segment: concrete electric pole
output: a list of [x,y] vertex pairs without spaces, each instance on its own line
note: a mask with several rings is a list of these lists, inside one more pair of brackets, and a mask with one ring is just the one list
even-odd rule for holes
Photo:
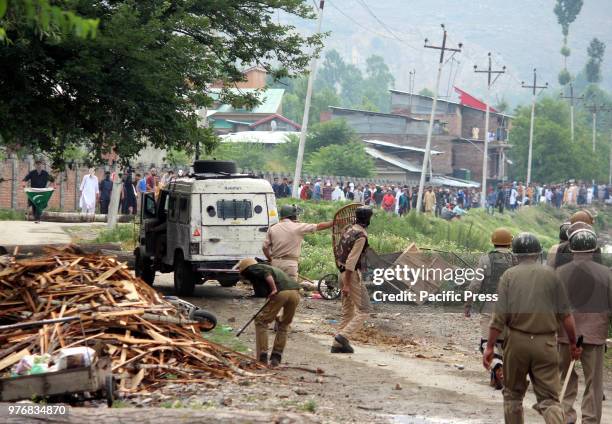
[[600,112],[607,112],[612,110],[604,105],[594,104],[585,108],[592,114],[592,151],[595,152],[596,148],[597,124],[597,114]]
[[565,96],[562,94],[559,96],[564,99],[569,99],[570,103],[570,118],[571,134],[571,138],[572,144],[575,140],[575,129],[574,106],[574,100],[584,100],[584,95],[575,98],[574,93],[573,84],[571,83],[569,84],[570,90],[570,96]]
[[414,88],[416,72],[416,69],[412,69],[414,70],[409,71],[409,94],[410,92],[409,101],[409,113],[412,114],[413,112],[412,108],[412,104]]
[[612,184],[612,131],[611,134],[611,141],[610,145],[609,162],[609,184],[607,185],[611,186]]
[[[310,66],[310,72],[308,81],[306,97],[302,123],[299,141],[298,154],[297,153],[296,165],[292,190],[292,196],[295,198],[299,198],[299,194],[298,190],[301,177],[301,173],[303,164],[303,160],[309,117],[309,112],[311,101],[313,86],[315,80],[318,57],[316,56],[312,58]],[[325,1],[321,0],[319,6],[318,14],[319,12],[316,34],[320,34],[321,30],[324,6]]]
[[444,56],[446,51],[461,52],[462,45],[460,42],[457,48],[450,48],[446,46],[447,38],[447,32],[443,23],[442,25],[443,37],[442,46],[438,46],[428,45],[428,39],[425,39],[425,48],[440,50],[440,57],[437,78],[435,87],[431,112],[424,156],[422,166],[417,203],[417,214],[421,213],[424,192],[425,180],[428,165],[430,160],[431,142],[436,109],[439,92],[439,88],[444,61]]
[[526,184],[529,186],[531,179],[532,155],[533,141],[534,126],[535,114],[536,101],[538,93],[537,94],[537,89],[544,89],[548,88],[548,83],[545,84],[545,86],[537,86],[537,72],[534,67],[533,74],[534,74],[533,85],[528,86],[522,81],[522,88],[529,88],[533,90],[532,95],[532,109],[531,114],[530,133],[528,155],[528,164]]
[[[489,106],[490,98],[490,91],[492,86],[500,75],[504,73],[506,68],[504,65],[501,70],[492,70],[492,61],[491,54],[489,51],[488,56],[488,70],[478,70],[477,64],[473,66],[476,73],[487,73],[487,88],[485,101],[486,107],[484,141],[483,164],[483,168],[481,192],[481,207],[485,208],[486,204],[488,165],[488,154],[489,132],[490,104]],[[492,81],[492,75],[496,75],[496,79]]]

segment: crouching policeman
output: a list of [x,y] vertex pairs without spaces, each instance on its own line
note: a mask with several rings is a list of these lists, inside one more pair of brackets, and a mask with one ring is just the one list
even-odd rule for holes
[[559,401],[560,381],[556,334],[560,323],[564,328],[569,340],[571,358],[576,359],[580,357],[581,349],[576,346],[576,333],[574,319],[570,312],[570,304],[564,287],[552,269],[537,262],[542,250],[539,240],[531,233],[521,233],[513,239],[512,250],[518,261],[518,265],[509,269],[502,275],[498,290],[498,298],[490,325],[489,335],[483,357],[483,364],[488,371],[494,357],[494,345],[500,334],[507,328],[503,355],[504,359],[503,370],[505,386],[503,390],[505,424],[524,424],[523,401],[527,388],[527,375],[533,384],[537,402],[534,407],[543,417],[546,423],[564,424],[564,412]]
[[279,322],[270,359],[270,366],[274,367],[280,364],[282,356],[287,340],[288,330],[300,301],[299,286],[297,282],[289,277],[286,273],[279,269],[265,264],[260,264],[253,258],[245,258],[238,263],[238,267],[241,277],[248,280],[252,283],[255,292],[265,292],[268,299],[267,304],[257,316],[255,320],[256,336],[256,357],[261,363],[268,364],[268,326],[275,318],[281,309],[283,310],[282,316]]

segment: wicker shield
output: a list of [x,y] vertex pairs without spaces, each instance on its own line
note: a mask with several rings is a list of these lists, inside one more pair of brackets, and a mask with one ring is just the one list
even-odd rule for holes
[[338,261],[339,257],[339,250],[341,238],[343,233],[348,226],[354,224],[356,221],[356,217],[355,213],[356,209],[364,205],[357,203],[352,203],[339,209],[334,216],[332,231],[332,240],[334,257],[335,257],[336,266],[340,269]]

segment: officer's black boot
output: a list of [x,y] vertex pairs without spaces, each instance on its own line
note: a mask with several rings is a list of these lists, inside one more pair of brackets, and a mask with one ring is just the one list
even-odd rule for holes
[[277,367],[281,362],[282,356],[281,354],[276,352],[272,352],[270,356],[270,366],[273,367]]
[[261,352],[259,355],[258,362],[259,362],[264,365],[268,365],[268,353],[266,352]]
[[[348,339],[342,335],[338,334],[339,335],[336,335],[334,339],[335,343],[332,345],[331,349],[331,353],[354,353],[354,350],[350,344]],[[337,346],[336,343],[340,345],[341,346]]]

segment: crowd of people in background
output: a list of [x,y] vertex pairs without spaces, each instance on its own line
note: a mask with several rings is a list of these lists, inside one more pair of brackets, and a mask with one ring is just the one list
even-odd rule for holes
[[[486,211],[491,214],[513,211],[525,206],[545,204],[557,208],[565,206],[580,206],[589,205],[595,202],[612,204],[611,191],[609,186],[602,184],[593,184],[580,181],[570,180],[569,182],[556,184],[542,184],[534,183],[527,185],[520,181],[502,183],[488,186],[485,201]],[[317,177],[313,183],[309,181],[301,181],[298,187],[300,199],[308,201],[350,201],[379,208],[391,214],[404,215],[417,208],[419,188],[417,186],[388,184],[380,185],[372,183],[358,184],[351,182],[334,182]],[[461,218],[472,209],[481,207],[481,192],[479,188],[435,186],[428,185],[425,190],[421,207],[423,212],[448,220]],[[156,195],[174,179],[185,177],[185,172],[181,169],[166,169],[160,175],[155,167],[142,174],[128,167],[123,174],[121,185],[120,208],[121,214],[136,214],[141,193],[152,192]],[[90,168],[88,173],[83,177],[80,187],[81,194],[79,205],[83,213],[94,213],[97,207],[102,214],[108,213],[113,187],[111,173],[107,170],[100,182],[95,174],[95,168]],[[47,180],[54,181],[43,169],[42,161],[36,161],[36,167],[24,179],[24,184],[31,179],[31,187],[47,187]],[[293,181],[286,178],[273,177],[272,187],[277,198],[291,198]],[[34,211],[36,221],[41,217]]]
[[[551,185],[534,183],[527,185],[520,181],[502,183],[488,187],[485,202],[486,209],[489,214],[502,213],[506,211],[515,211],[525,206],[545,204],[553,207],[590,205],[594,202],[612,203],[610,196],[610,187],[605,185],[591,184],[573,180],[569,182]],[[300,200],[351,201],[379,208],[389,213],[400,215],[404,215],[417,208],[419,188],[417,186],[399,185],[356,184],[352,182],[335,182],[318,178],[314,181],[302,181],[298,187]],[[448,220],[461,218],[472,209],[481,207],[481,189],[474,188],[433,186],[426,186],[421,208],[423,212]],[[280,181],[275,177],[272,184],[276,197],[283,198],[292,196],[292,182],[285,177]]]

